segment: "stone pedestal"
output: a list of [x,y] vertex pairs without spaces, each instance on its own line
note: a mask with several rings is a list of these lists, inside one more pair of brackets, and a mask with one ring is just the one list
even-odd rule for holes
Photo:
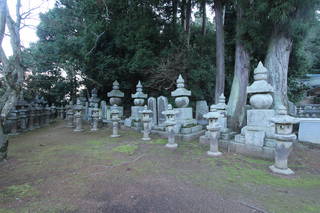
[[277,144],[276,142],[275,153],[275,164],[269,167],[272,172],[285,175],[290,175],[295,173],[289,168],[288,167],[288,157],[290,153],[292,150],[292,143],[290,142],[278,142]]

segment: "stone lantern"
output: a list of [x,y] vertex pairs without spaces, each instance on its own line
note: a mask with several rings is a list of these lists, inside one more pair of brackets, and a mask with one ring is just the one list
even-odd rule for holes
[[114,107],[111,111],[110,113],[112,122],[113,129],[112,134],[110,137],[114,138],[116,137],[120,137],[119,132],[118,134],[119,124],[120,119],[119,114],[120,114],[119,110],[118,110],[116,105],[114,105]]
[[96,103],[94,108],[92,110],[92,116],[91,114],[92,120],[92,126],[91,131],[97,131],[98,129],[99,113],[99,111],[98,104]]
[[77,103],[74,108],[75,112],[74,114],[76,127],[75,127],[74,131],[77,132],[83,131],[82,124],[82,115],[83,107],[81,103],[80,99],[77,99]]
[[74,121],[73,123],[74,119],[73,105],[72,101],[70,101],[66,108],[67,108],[66,116],[67,120],[67,127],[72,127],[70,128],[74,127]]
[[295,118],[287,115],[287,109],[281,104],[277,110],[277,115],[270,120],[275,124],[275,132],[272,138],[276,141],[274,154],[275,158],[275,162],[274,165],[270,166],[271,171],[275,173],[286,175],[295,174],[288,166],[288,157],[292,149],[292,143],[296,140],[296,136],[293,132],[293,124],[299,122]]
[[168,148],[177,148],[178,146],[177,142],[176,144],[175,141],[175,132],[174,128],[177,122],[176,121],[176,114],[179,113],[175,110],[173,108],[171,104],[168,105],[168,110],[161,112],[166,116],[166,120],[164,123],[167,129],[168,138],[168,142],[165,146]]
[[149,136],[151,128],[150,127],[150,123],[152,119],[151,117],[150,117],[153,112],[151,112],[153,111],[148,109],[147,105],[145,105],[144,108],[145,109],[139,112],[142,114],[143,129],[144,128],[143,132],[143,136],[142,140],[151,140],[151,138]]
[[91,98],[89,100],[89,105],[88,112],[87,112],[89,116],[87,117],[89,117],[88,120],[91,121],[92,117],[91,119],[90,115],[92,115],[92,111],[91,113],[92,110],[95,106],[95,104],[99,104],[100,98],[98,98],[98,92],[96,88],[93,88],[91,92]]
[[218,149],[218,144],[219,132],[221,128],[220,123],[219,125],[218,120],[221,116],[220,112],[216,111],[218,110],[213,110],[203,115],[204,118],[208,119],[208,122],[207,129],[209,133],[209,137],[208,137],[210,144],[210,151],[207,152],[208,155],[213,157],[222,155],[222,154]]

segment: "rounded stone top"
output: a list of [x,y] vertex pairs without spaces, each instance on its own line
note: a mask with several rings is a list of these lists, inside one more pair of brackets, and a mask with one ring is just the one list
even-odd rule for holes
[[276,124],[288,125],[297,123],[299,122],[298,119],[297,119],[293,117],[288,115],[286,106],[280,105],[276,110],[276,114],[272,119],[271,117],[270,121]]
[[119,89],[119,83],[116,79],[113,83],[113,89]]
[[120,85],[118,81],[117,80],[113,82],[113,90],[107,93],[107,95],[109,98],[114,97],[122,98],[124,97],[124,93],[119,90],[119,85]]
[[178,111],[174,109],[173,108],[171,104],[168,104],[168,109],[162,112],[163,115],[174,115],[178,113]]
[[191,91],[186,89],[185,88],[184,81],[185,83],[184,79],[183,79],[181,74],[180,74],[176,82],[177,82],[177,89],[175,91],[171,92],[171,96],[175,97],[184,96],[191,96]]
[[177,80],[176,79],[177,85],[178,88],[183,88],[184,86],[184,82],[185,82],[181,74],[179,74],[179,76]]
[[136,93],[134,94],[132,94],[132,98],[137,99],[145,99],[149,96],[148,95],[143,93],[143,87],[140,81],[139,81],[137,85],[136,86]]
[[260,61],[257,67],[254,71],[254,79],[255,81],[248,87],[247,88],[247,93],[270,93],[274,91],[273,87],[267,82],[267,74],[268,70],[265,68],[261,62]]
[[217,119],[222,116],[221,115],[219,112],[215,111],[211,111],[203,115],[204,118],[209,119]]
[[148,105],[145,105],[143,110],[141,111],[139,111],[139,113],[146,114],[151,114],[152,112],[152,110],[149,110],[147,106]]

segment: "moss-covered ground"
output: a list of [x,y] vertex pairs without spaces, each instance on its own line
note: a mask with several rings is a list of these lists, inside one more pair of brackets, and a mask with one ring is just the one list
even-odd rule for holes
[[97,132],[86,131],[79,133],[74,133],[71,129],[64,127],[64,122],[60,121],[50,126],[10,138],[8,161],[0,163],[0,213],[23,212],[259,212],[282,213],[320,213],[320,150],[299,146],[295,147],[294,152],[291,156],[289,165],[297,174],[287,177],[272,174],[268,169],[272,161],[252,158],[233,153],[224,152],[223,156],[216,158],[206,157],[207,145],[199,145],[198,141],[188,142],[181,142],[176,150],[165,149],[166,140],[152,135],[152,141],[141,141],[142,134],[129,129],[120,130],[120,138],[110,138],[111,129],[105,127]]

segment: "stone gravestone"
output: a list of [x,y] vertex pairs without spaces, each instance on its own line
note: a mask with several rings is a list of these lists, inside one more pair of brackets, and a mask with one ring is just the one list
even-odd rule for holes
[[207,120],[203,118],[203,115],[209,112],[208,105],[206,101],[204,100],[200,100],[202,101],[197,101],[196,104],[196,118],[197,122],[201,125],[207,125]]
[[305,119],[302,118],[300,121],[299,127],[298,140],[304,142],[308,142],[318,144],[320,144],[320,133],[319,135],[320,127],[320,119],[315,118]]
[[148,109],[152,111],[152,115],[151,116],[152,120],[152,124],[151,124],[152,126],[157,125],[157,105],[156,98],[152,97],[149,97],[147,101]]
[[163,126],[165,121],[166,121],[166,119],[165,115],[162,114],[162,112],[168,110],[168,99],[166,97],[162,96],[161,96],[157,98],[157,106],[158,124],[159,126]]
[[101,101],[101,119],[103,120],[107,119],[107,106],[106,101]]

